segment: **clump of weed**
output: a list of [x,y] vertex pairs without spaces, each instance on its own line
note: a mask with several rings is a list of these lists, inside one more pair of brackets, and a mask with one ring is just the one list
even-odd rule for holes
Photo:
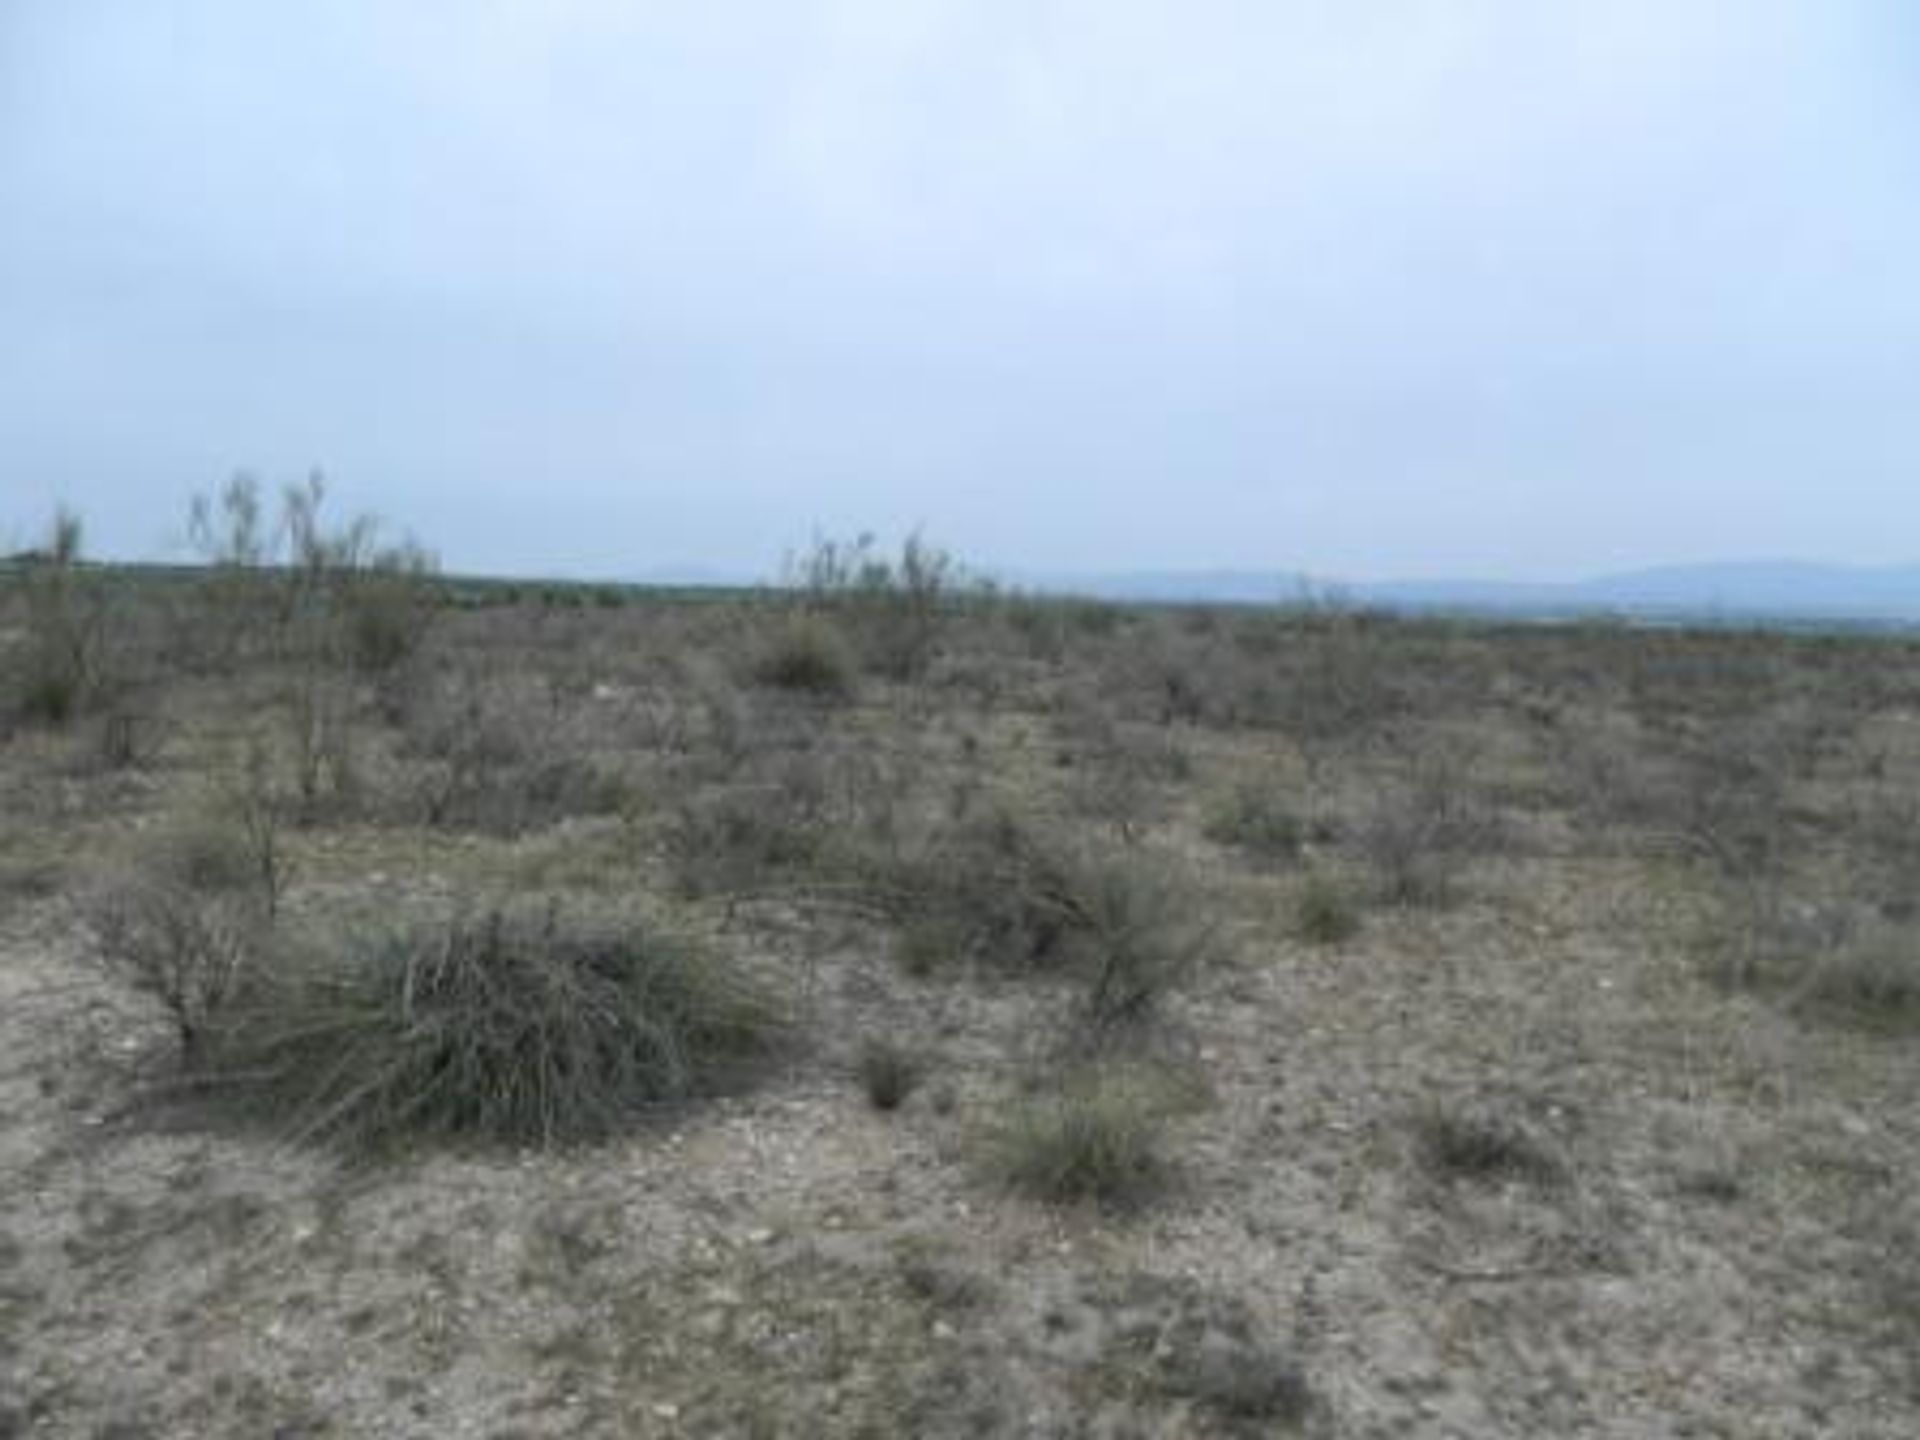
[[1333,945],[1352,937],[1359,929],[1360,917],[1345,889],[1324,874],[1309,875],[1295,895],[1293,918],[1294,929],[1301,939],[1316,945]]
[[923,1057],[896,1041],[882,1037],[869,1037],[862,1045],[855,1061],[855,1071],[869,1102],[876,1110],[891,1111],[900,1107],[921,1082],[925,1072]]
[[1285,863],[1299,859],[1307,837],[1308,826],[1280,793],[1268,785],[1250,784],[1237,787],[1220,802],[1204,826],[1206,838],[1236,848],[1267,862]]
[[1163,1191],[1172,1171],[1165,1150],[1167,1121],[1172,1107],[1166,1087],[1155,1076],[1111,1065],[1074,1070],[1051,1085],[1020,1097],[987,1140],[988,1168],[1012,1188],[1035,1199],[1057,1204],[1089,1203],[1107,1209],[1133,1209]]
[[208,1072],[219,1095],[255,1114],[285,1123],[295,1134],[358,1152],[382,1151],[414,1138],[561,1144],[605,1137],[648,1107],[716,1091],[743,1077],[786,1031],[781,1006],[718,955],[671,931],[629,920],[599,923],[563,916],[557,906],[500,905],[470,917],[289,957],[251,985],[220,1028]]

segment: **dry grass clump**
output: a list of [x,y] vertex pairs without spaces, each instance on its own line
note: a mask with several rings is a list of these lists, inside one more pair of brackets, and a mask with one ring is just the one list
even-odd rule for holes
[[1076,1069],[1052,1084],[1019,1097],[984,1141],[988,1170],[1011,1188],[1030,1197],[1054,1204],[1086,1203],[1115,1211],[1135,1208],[1164,1191],[1173,1171],[1166,1153],[1166,1128],[1174,1107],[1168,1085],[1155,1074],[1114,1065]]
[[382,937],[282,952],[224,1007],[205,1052],[200,1077],[210,1098],[309,1138],[359,1153],[389,1150],[413,1138],[554,1144],[601,1139],[629,1123],[648,1107],[717,1091],[743,1078],[787,1031],[781,1006],[718,955],[671,931],[633,920],[596,922],[562,914],[558,907],[505,904],[437,925],[408,927]]

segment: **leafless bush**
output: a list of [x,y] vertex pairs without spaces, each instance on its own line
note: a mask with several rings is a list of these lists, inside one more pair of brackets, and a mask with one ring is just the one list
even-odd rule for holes
[[953,555],[914,534],[907,537],[895,559],[880,553],[873,536],[865,533],[849,543],[817,538],[810,550],[787,562],[787,583],[811,610],[835,617],[858,646],[868,667],[884,677],[902,682],[923,677],[935,657],[945,625],[966,592],[978,588]]
[[44,547],[26,555],[24,577],[26,633],[24,645],[16,656],[12,689],[15,708],[30,719],[62,726],[69,722],[104,691],[107,609],[103,588],[84,568],[82,522],[74,512],[62,508],[56,512]]
[[1504,832],[1498,816],[1476,787],[1472,758],[1454,745],[1416,742],[1396,778],[1380,793],[1356,830],[1357,841],[1374,874],[1381,897],[1390,903],[1408,905],[1442,905],[1455,898],[1460,877],[1476,856],[1498,845]]
[[326,484],[318,473],[282,491],[278,519],[269,527],[258,480],[246,474],[235,476],[220,492],[193,497],[188,532],[206,567],[199,603],[188,622],[190,651],[217,668],[257,655],[269,655],[307,667],[349,666],[368,673],[389,670],[415,652],[437,604],[430,582],[435,567],[432,557],[412,539],[384,543],[379,521],[366,515],[334,525],[324,515]]
[[160,1004],[172,1023],[185,1061],[199,1064],[212,1026],[222,1017],[261,956],[268,937],[268,914],[255,896],[243,889],[204,890],[162,875],[133,873],[102,883],[84,901],[84,914],[101,956],[111,970]]

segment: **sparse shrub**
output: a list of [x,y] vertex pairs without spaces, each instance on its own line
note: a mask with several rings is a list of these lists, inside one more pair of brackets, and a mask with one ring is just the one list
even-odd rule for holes
[[1261,1337],[1249,1308],[1239,1299],[1207,1291],[1190,1281],[1139,1274],[1115,1297],[1116,1327],[1105,1358],[1106,1367],[1131,1388],[1143,1383],[1150,1391],[1190,1401],[1206,1409],[1229,1434],[1273,1435],[1275,1425],[1292,1434],[1318,1412],[1319,1404],[1298,1363]]
[[895,560],[879,552],[872,534],[863,534],[850,543],[818,538],[804,556],[788,559],[787,582],[811,609],[837,617],[858,646],[869,669],[891,680],[906,681],[923,677],[934,659],[945,623],[965,589],[974,588],[956,558],[916,534],[908,536]]
[[1315,874],[1308,877],[1296,893],[1294,904],[1294,930],[1300,937],[1310,943],[1324,945],[1337,944],[1353,936],[1359,929],[1360,917],[1343,887],[1324,875]]
[[366,673],[383,673],[393,670],[417,651],[430,623],[438,600],[431,585],[435,564],[429,553],[410,541],[376,550],[347,573],[340,600],[347,653],[354,668]]
[[1071,916],[1087,973],[1083,1012],[1095,1035],[1144,1020],[1155,1012],[1164,996],[1181,985],[1218,953],[1217,931],[1199,916],[1184,883],[1161,864],[1130,856],[1091,861],[1078,867],[1076,902]]
[[895,866],[885,897],[903,922],[903,949],[923,972],[953,959],[1006,971],[1078,976],[1085,982],[1083,1017],[1098,1031],[1147,1016],[1165,992],[1183,981],[1215,951],[1214,930],[1200,919],[1178,874],[1141,857],[1076,846],[1003,810],[968,818],[943,829],[920,854]]
[[810,694],[825,699],[845,700],[856,690],[856,661],[843,636],[829,623],[819,617],[803,616],[790,619],[759,659],[753,674],[764,685]]
[[1164,811],[1167,790],[1192,778],[1192,760],[1178,731],[1163,726],[1123,725],[1084,696],[1057,717],[1062,742],[1057,762],[1073,771],[1067,793],[1076,813],[1111,825],[1122,840],[1135,841],[1147,823]]
[[143,868],[158,879],[201,894],[240,893],[258,888],[262,881],[262,870],[247,830],[229,818],[213,813],[204,813],[170,822],[144,838],[141,847]]
[[924,1062],[917,1053],[894,1041],[880,1037],[870,1037],[862,1044],[856,1060],[856,1073],[871,1105],[877,1110],[890,1111],[897,1109],[918,1086],[924,1074]]
[[160,727],[154,716],[128,705],[117,704],[102,710],[94,727],[90,752],[90,762],[104,770],[118,771],[138,768],[150,763],[158,746]]
[[25,556],[26,635],[13,700],[27,719],[63,726],[76,717],[103,689],[104,634],[106,614],[102,594],[83,569],[83,526],[77,514],[63,508],[56,512],[44,548]]
[[750,889],[774,877],[801,870],[819,856],[823,842],[819,827],[810,816],[781,806],[779,792],[769,787],[736,786],[693,794],[674,810],[667,833],[667,845],[681,890],[692,896],[708,895]]
[[942,1311],[961,1311],[977,1309],[991,1300],[994,1288],[990,1280],[966,1267],[965,1258],[951,1247],[923,1236],[914,1235],[901,1238],[895,1245],[895,1257],[902,1286],[909,1296]]
[[988,1136],[989,1167],[1017,1191],[1054,1204],[1091,1203],[1104,1208],[1127,1209],[1145,1202],[1163,1189],[1171,1174],[1164,1147],[1169,1107],[1166,1095],[1148,1076],[1111,1066],[1072,1072],[1057,1085],[1015,1100],[1003,1124]]
[[223,1021],[268,941],[267,912],[243,892],[201,889],[177,879],[133,873],[100,884],[84,903],[84,915],[105,965],[139,991],[159,1003],[171,1022],[184,1059],[190,1066],[202,1063],[213,1029]]
[[1356,830],[1359,843],[1374,872],[1381,898],[1394,905],[1441,906],[1455,898],[1459,879],[1476,854],[1491,848],[1501,839],[1496,816],[1472,788],[1471,775],[1463,757],[1436,746],[1416,752],[1403,779],[1377,798]]
[[1291,862],[1299,858],[1307,836],[1306,824],[1283,796],[1268,785],[1247,784],[1234,789],[1207,820],[1204,834],[1216,843],[1233,846],[1270,862]]
[[331,670],[316,666],[297,670],[285,693],[284,702],[294,792],[298,800],[298,818],[307,824],[318,820],[325,811],[349,805],[359,792],[359,775],[356,766],[356,731],[355,696],[350,684]]
[[388,671],[416,651],[438,601],[430,582],[436,564],[431,555],[411,539],[383,545],[378,520],[363,515],[333,527],[323,514],[327,485],[316,471],[304,484],[283,488],[277,522],[269,528],[257,479],[238,474],[216,495],[195,495],[190,508],[189,533],[207,568],[187,640],[196,659],[226,666],[258,650],[309,667],[349,666],[368,673]]
[[209,1068],[217,1096],[287,1126],[299,1136],[359,1151],[385,1150],[409,1138],[560,1143],[604,1138],[635,1119],[646,1107],[725,1089],[770,1052],[786,1027],[779,1005],[721,957],[670,931],[635,921],[595,923],[562,916],[556,906],[505,905],[434,927],[418,926],[292,958],[261,976],[219,1029]]
[[1868,1027],[1895,1030],[1920,1028],[1920,934],[1911,923],[1901,924],[1875,918],[1854,920],[1822,945],[1809,946],[1793,954],[1798,976],[1783,978],[1790,1003],[1833,1018],[1849,1020]]

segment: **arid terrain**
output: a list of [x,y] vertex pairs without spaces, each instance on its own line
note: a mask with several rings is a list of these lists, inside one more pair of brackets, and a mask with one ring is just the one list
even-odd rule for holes
[[711,596],[438,581],[413,556],[325,526],[314,494],[303,541],[272,563],[232,507],[202,512],[209,564],[169,575],[86,566],[74,535],[0,577],[0,1437],[795,1436],[1910,1437],[1920,1429],[1920,645],[1903,638],[1395,620],[1331,607],[1138,609],[987,593],[936,550],[817,546],[782,589]]

